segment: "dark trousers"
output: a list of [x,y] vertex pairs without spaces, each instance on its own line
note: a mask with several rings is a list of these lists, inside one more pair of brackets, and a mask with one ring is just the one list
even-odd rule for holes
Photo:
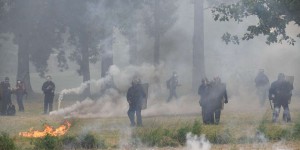
[[219,124],[221,113],[221,109],[216,109],[214,112],[214,117],[216,125],[217,124]]
[[19,109],[19,111],[24,111],[23,98],[23,94],[19,94],[15,95],[17,96],[17,102]]
[[135,126],[136,125],[135,120],[135,115],[136,113],[137,121],[137,125],[140,126],[142,125],[141,109],[142,108],[137,108],[134,106],[129,106],[129,109],[127,113],[130,120],[131,126]]
[[288,103],[283,103],[275,102],[274,105],[273,116],[272,120],[273,122],[277,122],[278,120],[278,119],[280,112],[281,107],[283,107],[284,110],[283,115],[283,120],[286,122],[290,122],[291,120],[291,118],[289,108]]
[[46,94],[44,98],[44,114],[48,114],[47,113],[52,111],[53,107],[53,103],[54,95],[48,95]]
[[170,101],[174,96],[177,100],[177,94],[175,89],[170,89],[170,94],[168,98],[167,102],[171,102]]
[[215,120],[214,122],[214,112],[212,108],[208,105],[203,105],[202,107],[202,111],[203,123],[206,124],[214,124]]

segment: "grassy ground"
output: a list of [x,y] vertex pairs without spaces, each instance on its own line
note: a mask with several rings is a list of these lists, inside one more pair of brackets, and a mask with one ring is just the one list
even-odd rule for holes
[[[55,127],[59,126],[65,119],[71,121],[72,125],[67,135],[72,136],[81,136],[87,133],[92,133],[98,137],[105,140],[109,149],[130,149],[130,138],[132,135],[133,131],[139,130],[142,132],[146,132],[155,128],[174,129],[174,130],[186,125],[192,124],[196,120],[201,120],[200,113],[188,114],[167,115],[159,116],[151,116],[143,117],[144,127],[138,128],[139,129],[129,127],[129,122],[127,117],[95,118],[65,118],[56,116],[42,115],[43,105],[43,98],[41,95],[29,100],[25,100],[25,112],[17,112],[16,116],[0,116],[0,131],[7,131],[21,149],[32,148],[31,141],[30,139],[23,138],[18,136],[18,132],[27,131],[32,127],[39,130],[43,129],[43,124],[47,123]],[[300,102],[294,100],[291,106],[292,118],[294,122],[287,124],[281,122],[275,125],[271,123],[271,111],[267,105],[262,109],[256,109],[254,112],[255,103],[241,108],[236,105],[227,105],[222,113],[222,116],[220,125],[202,125],[202,133],[206,135],[208,138],[218,132],[228,131],[235,141],[225,144],[212,144],[212,149],[272,149],[276,148],[287,149],[300,149],[300,141],[295,139],[289,140],[276,139],[282,131],[288,130],[292,130],[296,122],[300,120],[299,116],[300,112],[299,106]],[[266,131],[271,139],[267,139],[267,141],[262,143],[245,143],[237,142],[238,139],[253,137],[255,134],[262,120],[265,120]],[[168,147],[154,148],[157,149],[184,149],[180,146],[174,148]],[[64,105],[68,105],[73,103],[73,101],[69,100],[64,102]]]

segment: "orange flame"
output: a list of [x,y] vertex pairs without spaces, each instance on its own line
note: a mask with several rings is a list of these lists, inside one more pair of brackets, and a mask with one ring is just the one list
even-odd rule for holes
[[44,127],[46,128],[42,131],[35,130],[31,130],[34,128],[29,128],[31,129],[27,132],[21,132],[20,131],[19,136],[35,138],[41,138],[46,136],[47,134],[51,136],[61,136],[65,134],[69,129],[71,125],[68,121],[65,121],[63,125],[61,125],[57,128],[55,129],[49,125],[45,124]]

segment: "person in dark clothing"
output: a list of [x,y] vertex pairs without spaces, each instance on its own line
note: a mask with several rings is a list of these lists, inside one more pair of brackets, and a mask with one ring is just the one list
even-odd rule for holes
[[1,83],[2,93],[2,103],[1,114],[3,115],[7,115],[7,109],[8,105],[11,105],[12,103],[11,98],[12,90],[9,82],[9,78],[7,77],[5,77],[5,81]]
[[177,96],[176,90],[177,86],[180,86],[178,82],[178,77],[176,72],[173,72],[173,74],[171,78],[167,81],[167,88],[168,88],[170,92],[169,97],[168,96],[167,102],[170,102],[173,97],[177,98],[175,99],[179,98]]
[[137,125],[140,126],[142,126],[142,118],[141,114],[142,106],[143,99],[146,98],[146,94],[142,87],[140,83],[140,80],[136,78],[132,82],[132,86],[128,89],[127,94],[127,100],[129,105],[129,109],[127,113],[130,120],[131,126],[135,126],[136,125],[135,120],[135,113],[136,115],[137,121]]
[[258,74],[255,79],[255,85],[257,89],[257,94],[259,98],[260,106],[263,107],[267,98],[267,93],[270,85],[268,77],[264,74],[264,70],[262,69],[260,69]]
[[201,108],[202,108],[202,119],[204,124],[210,124],[211,122],[212,121],[208,118],[212,118],[208,116],[210,115],[210,114],[208,110],[210,109],[208,109],[209,103],[209,92],[211,88],[209,85],[209,82],[207,78],[203,78],[205,79],[202,79],[202,82],[198,89],[198,95],[200,95],[200,99],[199,103]]
[[272,120],[274,123],[278,122],[279,112],[280,114],[280,109],[282,106],[284,110],[283,115],[283,120],[286,122],[290,122],[291,120],[291,118],[289,108],[289,103],[292,95],[293,85],[287,81],[285,79],[285,75],[282,73],[281,72],[278,76],[278,80],[274,81],[271,85],[269,92],[269,100],[272,100],[274,105],[273,115]]
[[215,77],[214,80],[212,87],[211,96],[212,107],[213,113],[213,119],[215,124],[219,124],[221,115],[221,111],[224,107],[224,103],[226,104],[228,103],[228,99],[227,95],[226,86],[224,83],[222,83],[220,78],[219,77]]
[[20,112],[24,112],[23,97],[24,95],[28,95],[27,94],[24,83],[20,80],[17,80],[17,82],[15,92],[17,99],[17,101],[19,109]]
[[44,114],[47,114],[52,111],[53,107],[53,101],[54,97],[55,85],[51,80],[52,80],[51,76],[47,76],[47,81],[43,83],[42,88],[42,90],[45,96],[44,97]]

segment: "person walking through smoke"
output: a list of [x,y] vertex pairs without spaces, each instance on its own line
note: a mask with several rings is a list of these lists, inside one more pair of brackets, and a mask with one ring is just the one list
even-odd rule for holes
[[5,81],[3,82],[1,82],[2,100],[1,115],[7,115],[7,110],[8,106],[11,106],[12,104],[11,98],[12,90],[9,82],[9,78],[7,77],[5,77]]
[[177,86],[180,86],[178,82],[178,77],[176,72],[173,72],[173,73],[172,77],[168,80],[167,81],[167,87],[169,90],[169,96],[167,100],[167,102],[170,102],[173,97],[177,98],[175,99],[179,98],[177,96],[176,90]]
[[270,85],[268,77],[264,74],[264,70],[262,69],[260,69],[258,74],[257,75],[255,79],[255,85],[257,89],[257,94],[259,98],[260,106],[263,107],[267,98],[267,96],[268,90]]
[[146,98],[146,94],[141,85],[141,82],[139,78],[134,78],[132,82],[132,86],[128,89],[127,94],[127,100],[129,105],[129,109],[127,113],[131,124],[129,125],[134,126],[136,125],[135,120],[135,115],[136,113],[137,125],[138,126],[142,126],[142,118],[141,114],[143,99]]
[[15,92],[17,98],[17,102],[18,106],[20,112],[24,112],[23,97],[24,95],[28,95],[27,94],[24,83],[20,80],[17,80]]
[[272,100],[274,105],[273,116],[271,121],[275,123],[278,122],[279,112],[280,114],[280,109],[282,106],[284,110],[283,115],[283,120],[286,122],[290,122],[291,120],[290,112],[289,109],[289,105],[291,98],[292,94],[293,86],[292,84],[285,80],[285,76],[283,73],[279,73],[278,78],[277,80],[272,83],[269,92],[269,100]]
[[211,98],[213,114],[213,120],[215,124],[219,124],[221,115],[221,111],[224,107],[224,103],[226,104],[228,103],[228,99],[227,95],[226,86],[224,83],[222,83],[220,78],[219,77],[215,77],[212,85]]
[[51,81],[52,79],[50,75],[49,75],[45,78],[48,80],[44,82],[42,86],[42,90],[44,94],[44,114],[47,114],[52,111],[53,107],[53,103],[55,87],[55,84]]
[[202,82],[198,89],[198,95],[200,96],[200,100],[199,103],[202,110],[202,119],[204,124],[210,124],[211,120],[208,119],[212,117],[209,117],[208,107],[209,101],[209,91],[211,87],[209,86],[209,82],[207,78],[203,78],[205,79],[202,79]]

